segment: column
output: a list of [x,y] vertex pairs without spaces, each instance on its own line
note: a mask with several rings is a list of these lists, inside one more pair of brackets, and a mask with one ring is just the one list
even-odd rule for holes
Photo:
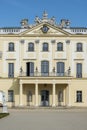
[[22,106],[23,104],[22,105],[22,100],[23,88],[22,83],[20,83],[20,88],[19,92],[20,90],[19,94],[20,92],[19,99],[19,105]]
[[55,107],[55,84],[53,84],[53,102],[52,106]]
[[38,84],[36,82],[35,87],[35,106],[38,106]]

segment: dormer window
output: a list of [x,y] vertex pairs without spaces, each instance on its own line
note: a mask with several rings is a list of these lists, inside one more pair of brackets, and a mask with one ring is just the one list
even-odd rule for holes
[[8,46],[8,50],[10,51],[14,51],[14,43],[12,42],[10,42]]

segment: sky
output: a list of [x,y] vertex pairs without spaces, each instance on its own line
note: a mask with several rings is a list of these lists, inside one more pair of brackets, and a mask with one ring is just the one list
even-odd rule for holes
[[52,18],[50,17],[55,16],[56,20],[56,23],[60,23],[60,20],[63,19],[69,19],[72,27],[87,27],[87,0],[0,0],[0,27],[16,27],[20,26],[20,23],[21,19],[27,18],[28,19],[30,24],[34,23],[34,20],[35,16],[40,16],[38,17],[42,18],[42,13],[43,15],[44,9],[48,14],[48,18]]

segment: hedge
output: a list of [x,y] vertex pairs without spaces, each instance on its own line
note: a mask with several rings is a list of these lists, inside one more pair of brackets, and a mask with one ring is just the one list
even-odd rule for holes
[[0,119],[9,115],[9,113],[0,113]]

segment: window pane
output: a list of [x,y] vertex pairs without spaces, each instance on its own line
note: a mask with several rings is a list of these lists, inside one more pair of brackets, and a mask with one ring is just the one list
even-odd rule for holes
[[49,73],[49,62],[47,61],[42,61],[41,64],[41,74],[46,75],[50,74]]
[[82,64],[81,63],[77,63],[77,72],[76,76],[77,78],[81,78],[82,76]]
[[28,46],[28,51],[34,51],[34,43],[29,43]]
[[14,101],[13,98],[14,93],[13,90],[8,90],[8,100],[9,102],[13,102]]
[[57,43],[57,50],[59,51],[63,51],[63,43],[59,42],[61,43]]
[[9,47],[8,50],[10,51],[14,51],[14,43],[9,43]]
[[58,62],[57,65],[57,71],[58,75],[63,76],[64,74],[64,63],[62,62]]
[[8,66],[8,77],[14,77],[14,63],[9,63]]
[[43,43],[43,51],[48,51],[48,43]]
[[32,62],[30,62],[30,76],[33,76],[34,74],[34,63]]
[[76,94],[76,102],[82,102],[82,91],[77,91]]
[[82,43],[77,43],[77,51],[82,51]]

